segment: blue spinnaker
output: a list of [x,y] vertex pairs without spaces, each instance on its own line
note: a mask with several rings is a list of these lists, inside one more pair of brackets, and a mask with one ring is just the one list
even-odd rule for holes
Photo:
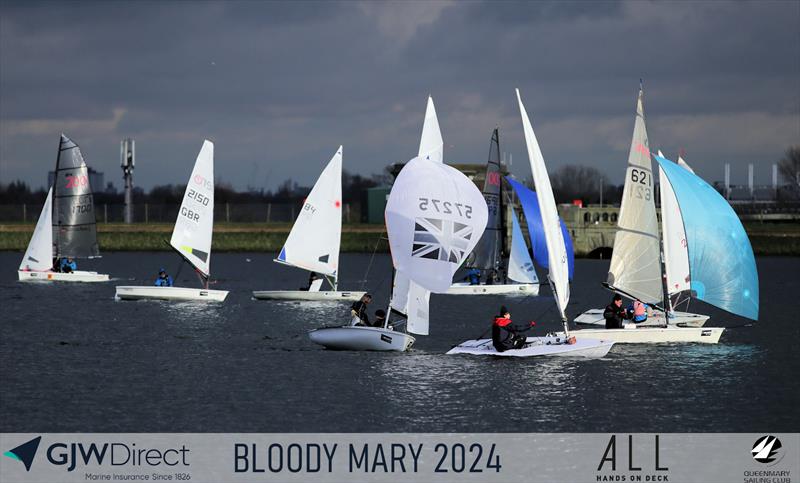
[[735,314],[757,321],[759,309],[759,290],[757,268],[749,239],[738,217],[726,200],[710,185],[700,178],[677,164],[662,157],[654,156],[668,178],[660,182],[669,182],[673,188],[683,219],[687,243],[692,292],[694,297]]
[[[544,232],[540,210],[536,193],[510,177],[506,177],[507,180],[517,194],[525,216],[531,241],[531,246],[536,263],[545,269],[549,269],[548,252]],[[566,251],[568,256],[568,265],[569,279],[572,280],[574,272],[574,250],[570,235],[563,221],[559,218],[564,239]]]

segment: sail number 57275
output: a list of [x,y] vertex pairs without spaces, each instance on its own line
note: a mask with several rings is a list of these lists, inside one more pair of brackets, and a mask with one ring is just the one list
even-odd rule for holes
[[457,212],[459,216],[466,217],[467,219],[471,219],[472,211],[472,206],[465,204],[457,203],[430,198],[419,197],[419,207],[420,211],[434,211],[438,213],[451,214]]

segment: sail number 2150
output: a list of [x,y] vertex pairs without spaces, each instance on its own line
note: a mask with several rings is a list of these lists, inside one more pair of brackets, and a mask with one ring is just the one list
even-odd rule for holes
[[460,203],[456,203],[430,198],[419,197],[419,209],[422,211],[436,211],[437,213],[452,214],[457,211],[458,215],[470,219],[472,214],[472,206]]

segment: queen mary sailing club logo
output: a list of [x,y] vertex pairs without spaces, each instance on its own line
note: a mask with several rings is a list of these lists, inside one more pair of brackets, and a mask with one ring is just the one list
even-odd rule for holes
[[755,461],[766,464],[774,464],[778,462],[782,459],[784,452],[781,451],[782,445],[780,441],[777,437],[771,435],[767,435],[758,439],[754,444],[751,452]]
[[412,256],[417,257],[460,264],[467,253],[467,249],[473,234],[473,227],[456,221],[433,218],[421,217],[415,219],[415,228],[412,249]]

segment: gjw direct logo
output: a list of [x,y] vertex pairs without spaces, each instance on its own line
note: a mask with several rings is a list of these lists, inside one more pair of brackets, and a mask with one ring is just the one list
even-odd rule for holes
[[4,453],[4,456],[14,459],[23,463],[27,471],[30,471],[31,466],[41,440],[41,435]]
[[780,441],[777,437],[771,435],[767,435],[758,439],[754,444],[751,452],[755,461],[766,464],[775,464],[782,459],[784,452],[781,451],[782,445]]

